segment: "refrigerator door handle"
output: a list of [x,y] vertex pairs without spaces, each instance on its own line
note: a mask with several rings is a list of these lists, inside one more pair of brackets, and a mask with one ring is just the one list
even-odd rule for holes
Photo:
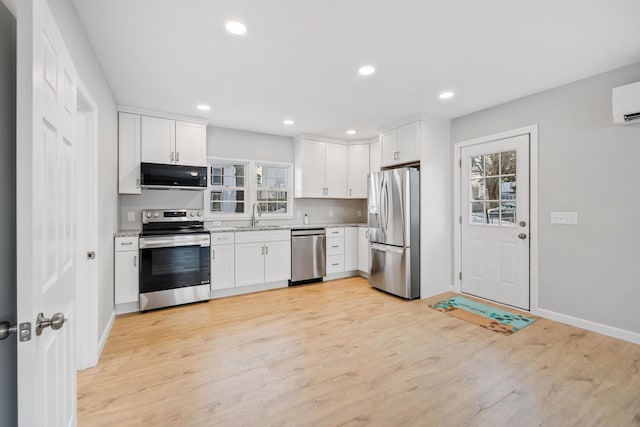
[[385,242],[387,238],[387,233],[389,222],[389,191],[388,180],[384,180],[385,201],[385,227],[384,225],[385,231]]
[[375,243],[371,243],[371,249],[373,250],[377,250],[383,252],[388,252],[392,253],[401,254],[405,251],[405,248],[386,245],[379,244]]

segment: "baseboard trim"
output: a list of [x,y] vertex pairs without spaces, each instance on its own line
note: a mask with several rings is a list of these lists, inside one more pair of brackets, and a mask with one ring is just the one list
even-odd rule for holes
[[98,344],[98,348],[96,362],[96,366],[100,358],[109,336],[115,320],[116,316],[116,312],[117,311],[113,310],[110,317],[109,321],[102,335]]
[[637,344],[640,344],[640,333],[635,332],[595,322],[561,313],[556,312],[549,310],[537,308],[533,314],[552,320],[591,331]]
[[265,291],[276,289],[284,288],[288,287],[288,281],[279,281],[263,284],[250,285],[234,287],[216,290],[217,289],[212,289],[210,296],[211,299],[221,298],[238,295],[241,295],[249,293]]

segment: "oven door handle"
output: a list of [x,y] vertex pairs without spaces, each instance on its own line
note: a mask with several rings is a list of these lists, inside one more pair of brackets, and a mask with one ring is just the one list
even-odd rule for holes
[[186,247],[191,246],[210,247],[210,236],[204,236],[201,238],[195,238],[191,237],[187,238],[174,237],[152,238],[140,238],[139,243],[139,248],[142,249],[167,248],[172,247]]

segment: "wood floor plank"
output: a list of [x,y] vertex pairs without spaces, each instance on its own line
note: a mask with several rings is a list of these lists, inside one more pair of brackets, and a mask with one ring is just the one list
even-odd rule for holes
[[554,426],[558,425],[603,426],[640,426],[640,346],[544,319],[510,336],[503,336],[428,308],[428,304],[454,294],[445,294],[428,300],[404,301],[371,288],[364,279],[355,278],[215,300],[206,303],[117,317],[98,367],[78,373],[78,412],[80,426],[340,426],[427,426]]

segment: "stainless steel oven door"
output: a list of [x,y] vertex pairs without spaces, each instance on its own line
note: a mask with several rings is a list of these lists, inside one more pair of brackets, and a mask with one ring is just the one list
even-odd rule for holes
[[179,288],[201,285],[210,285],[210,234],[192,234],[190,235],[171,235],[147,237],[140,238],[140,265],[139,284],[140,294],[163,291]]

